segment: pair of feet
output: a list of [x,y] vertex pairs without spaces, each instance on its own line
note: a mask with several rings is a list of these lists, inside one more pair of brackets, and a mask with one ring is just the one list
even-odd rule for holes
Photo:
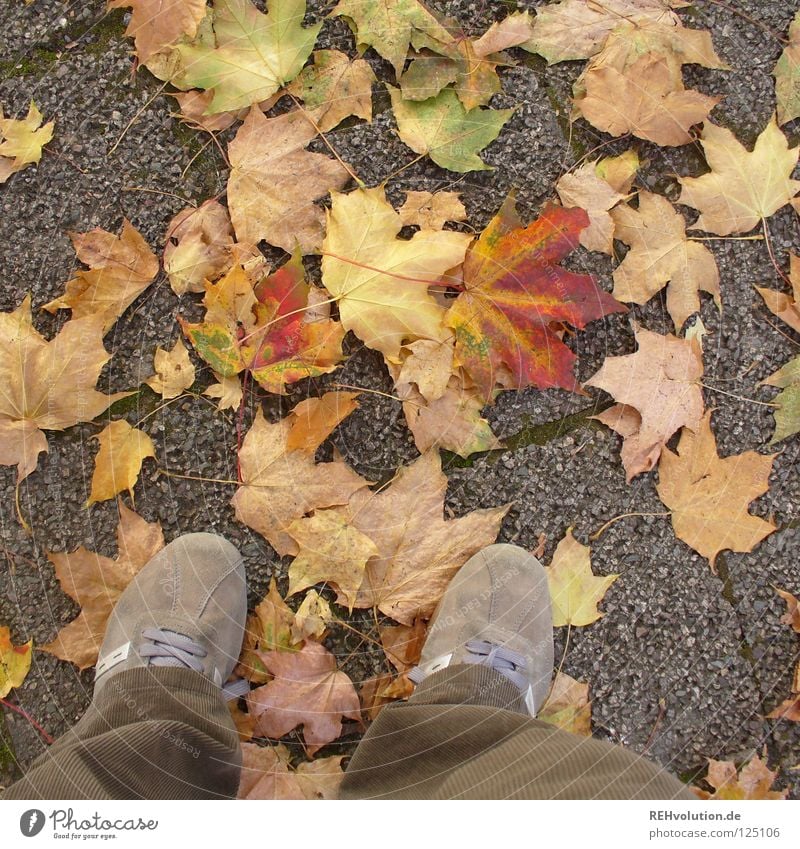
[[[120,671],[143,666],[171,666],[191,669],[223,687],[236,664],[242,646],[247,610],[245,569],[238,550],[223,538],[210,534],[190,534],[178,538],[156,555],[139,573],[122,594],[112,614],[99,655],[95,685],[95,695]],[[431,622],[419,665],[409,676],[416,684],[435,671],[459,664],[480,664],[494,669],[519,689],[528,713],[535,717],[548,692],[553,665],[552,621],[546,573],[538,560],[518,546],[494,544],[473,556],[453,578]]]

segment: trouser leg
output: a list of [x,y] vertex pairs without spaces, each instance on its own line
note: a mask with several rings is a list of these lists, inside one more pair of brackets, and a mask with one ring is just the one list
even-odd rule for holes
[[498,673],[483,666],[455,666],[433,674],[420,685],[408,702],[385,707],[364,737],[350,763],[341,790],[341,798],[375,798],[440,799],[444,798],[611,799],[691,799],[695,798],[681,782],[654,763],[625,749],[595,739],[579,737],[517,712],[522,698],[516,688]]
[[24,777],[5,792],[4,799],[187,799],[236,797],[241,769],[241,751],[238,736],[220,690],[208,679],[188,669],[151,667],[128,670],[116,674],[99,693],[82,719],[34,762]]

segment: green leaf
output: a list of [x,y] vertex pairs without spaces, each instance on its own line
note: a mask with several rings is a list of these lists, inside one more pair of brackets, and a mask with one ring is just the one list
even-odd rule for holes
[[478,108],[466,111],[454,90],[449,88],[443,90],[435,97],[419,102],[403,100],[401,89],[388,86],[400,137],[416,153],[428,155],[437,165],[460,173],[479,170],[493,170],[477,155],[498,136],[502,127],[513,113],[514,109],[496,110]]

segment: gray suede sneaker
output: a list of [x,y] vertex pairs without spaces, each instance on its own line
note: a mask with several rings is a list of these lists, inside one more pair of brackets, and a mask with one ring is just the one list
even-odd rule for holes
[[547,696],[553,671],[553,633],[548,582],[544,568],[536,558],[520,547],[497,543],[477,553],[458,571],[449,585],[432,619],[419,664],[408,676],[416,684],[435,671],[457,664],[481,664],[494,669],[514,684],[523,695],[528,712],[534,717]]
[[191,669],[211,679],[218,686],[222,688],[237,662],[243,640],[247,609],[245,569],[240,555],[235,547],[220,536],[204,533],[183,535],[172,542],[147,563],[123,592],[110,617],[96,667],[95,694],[118,672],[138,667],[181,667]]

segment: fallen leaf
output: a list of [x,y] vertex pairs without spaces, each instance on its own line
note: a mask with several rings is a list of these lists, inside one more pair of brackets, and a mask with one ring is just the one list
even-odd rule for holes
[[772,445],[800,432],[800,356],[796,356],[781,368],[761,383],[783,389],[773,400],[775,407],[774,415],[776,427],[769,444]]
[[681,0],[604,0],[600,2],[588,2],[584,0],[564,0],[537,9],[530,46],[526,48],[544,57],[550,64],[573,60],[588,59],[600,51],[611,33],[623,22],[638,24],[656,21],[665,25],[680,26],[680,19],[671,9],[687,5]]
[[303,254],[317,252],[322,241],[324,212],[313,202],[327,195],[329,191],[342,188],[351,176],[342,163],[325,155],[306,151],[305,146],[317,135],[317,130],[302,110],[286,113],[275,118],[267,118],[254,106],[228,147],[229,158],[232,167],[227,192],[229,210],[238,241],[251,244],[264,240],[291,253],[299,247]]
[[33,641],[32,639],[22,645],[16,646],[12,643],[10,629],[4,626],[0,626],[0,699],[5,698],[13,688],[19,687],[23,682],[31,666]]
[[170,81],[181,89],[196,88],[213,91],[214,96],[208,108],[210,114],[238,109],[265,100],[300,72],[311,53],[322,23],[306,28],[302,24],[306,9],[306,0],[267,0],[267,15],[262,14],[249,0],[213,0],[213,36],[202,32],[194,42],[178,44],[174,49],[180,60],[179,68]]
[[[194,128],[203,130],[210,133],[217,133],[230,127],[239,120],[243,120],[249,110],[249,107],[207,114],[214,97],[213,91],[190,90],[185,92],[168,92],[167,94],[176,100],[180,111],[176,116]],[[166,74],[164,78],[168,80],[170,75]],[[162,76],[154,71],[155,76]],[[277,99],[277,94],[272,97]]]
[[550,566],[546,568],[551,598],[553,626],[587,626],[598,620],[603,615],[597,608],[609,588],[619,576],[615,574],[604,576],[595,576],[591,571],[590,548],[579,543],[574,537],[570,527],[557,547]]
[[568,207],[579,207],[587,212],[589,219],[589,226],[582,230],[579,237],[580,244],[588,250],[598,251],[613,254],[614,223],[609,211],[627,196],[617,191],[598,175],[596,170],[597,162],[588,162],[575,171],[562,176],[555,186],[563,206]]
[[376,544],[379,553],[368,562],[364,579],[355,607],[375,607],[401,624],[411,624],[416,617],[430,617],[454,574],[475,553],[495,541],[508,506],[477,510],[457,519],[446,521],[442,517],[447,480],[442,472],[438,451],[425,453],[411,465],[400,470],[391,485],[378,492],[363,491],[353,493],[348,506],[352,524]]
[[150,388],[165,399],[171,399],[178,396],[193,385],[195,378],[195,369],[189,357],[188,351],[179,337],[170,351],[157,347],[154,357],[154,364],[155,374],[145,381]]
[[798,333],[800,333],[800,257],[790,252],[790,270],[789,277],[792,287],[792,295],[766,288],[756,287],[769,310]]
[[622,460],[628,482],[636,475],[654,469],[669,438],[683,426],[697,432],[705,409],[700,384],[703,373],[702,353],[696,343],[670,335],[661,335],[636,326],[635,330],[638,349],[634,354],[606,358],[600,370],[583,385],[601,388],[612,395],[619,403],[594,417],[623,436]]
[[433,14],[419,0],[394,0],[388,3],[383,0],[341,0],[330,14],[345,17],[353,30],[358,44],[371,46],[393,65],[398,78],[402,71],[410,45],[417,48],[445,45],[452,41],[451,35]]
[[360,706],[357,694],[348,676],[336,668],[336,657],[318,643],[308,642],[298,652],[261,652],[261,659],[274,679],[252,691],[247,698],[249,712],[256,718],[256,734],[278,739],[301,725],[306,748],[310,756],[342,734],[342,717],[360,722]]
[[372,102],[371,87],[376,78],[369,64],[364,59],[351,59],[345,54],[336,50],[322,50],[314,52],[314,64],[305,68],[286,89],[288,93],[302,101],[320,132],[329,132],[347,117],[356,116],[370,122],[372,118]]
[[486,56],[517,46],[527,50],[532,50],[531,41],[534,34],[534,18],[529,11],[519,11],[510,14],[501,21],[492,23],[489,29],[473,43],[477,56]]
[[741,145],[730,130],[705,121],[700,139],[710,172],[699,177],[678,177],[683,189],[678,202],[702,211],[692,230],[701,230],[723,236],[735,233],[746,233],[787,204],[800,189],[800,181],[790,179],[798,160],[800,148],[789,149],[788,141],[773,118],[758,138],[752,152]]
[[704,416],[696,433],[686,428],[682,431],[677,455],[665,448],[662,452],[659,467],[658,496],[671,512],[672,522],[677,537],[708,559],[713,572],[716,556],[727,548],[739,552],[748,552],[777,528],[773,523],[748,513],[749,502],[768,491],[768,481],[774,457],[760,455],[751,450],[725,458],[719,458],[710,424],[711,412]]
[[538,712],[536,718],[570,733],[591,738],[591,702],[589,698],[589,685],[578,681],[559,671],[556,675],[546,702]]
[[20,171],[29,165],[40,161],[43,147],[52,139],[54,126],[52,121],[42,126],[42,116],[32,100],[27,115],[24,119],[5,118],[1,107],[0,110],[0,184],[4,183],[12,174]]
[[421,101],[404,100],[401,90],[387,85],[401,140],[416,153],[429,156],[439,166],[459,173],[492,169],[477,154],[498,137],[503,126],[513,113],[513,109],[496,110],[476,108],[467,111],[453,89],[445,88],[437,95]]
[[125,33],[127,37],[134,38],[138,59],[143,65],[153,55],[174,44],[183,36],[194,37],[199,23],[206,14],[206,0],[108,0],[108,9],[132,7],[132,14]]
[[171,221],[167,229],[167,242],[164,252],[164,270],[168,277],[172,289],[178,296],[188,292],[203,292],[205,282],[218,279],[232,265],[231,247],[233,243],[233,232],[227,210],[215,200],[209,200],[198,208],[189,207],[177,214]]
[[335,623],[336,619],[327,601],[315,590],[311,590],[306,595],[303,601],[295,614],[292,629],[292,640],[295,644],[309,638],[320,642],[328,632],[328,626]]
[[385,626],[379,627],[380,639],[387,659],[400,674],[406,673],[419,662],[428,631],[427,623],[421,619],[415,619],[412,625]]
[[490,401],[503,366],[509,370],[511,383],[504,388],[522,388],[532,385],[542,389],[556,387],[574,390],[578,388],[573,373],[574,354],[561,341],[552,328],[553,323],[566,322],[581,330],[589,321],[627,309],[600,289],[593,277],[574,273],[557,265],[578,245],[579,232],[588,224],[588,215],[582,210],[548,206],[540,217],[526,227],[521,226],[511,195],[468,252],[464,265],[464,290],[452,304],[445,323],[454,330],[456,339],[456,363],[466,369],[486,401]]
[[270,582],[267,594],[256,607],[254,613],[248,616],[242,650],[234,674],[256,684],[262,684],[269,680],[269,675],[261,659],[260,652],[267,652],[293,650],[293,642],[292,629],[295,623],[295,615],[282,598],[273,577]]
[[47,552],[48,559],[52,562],[61,587],[81,608],[78,617],[62,628],[54,640],[40,648],[83,669],[95,665],[109,617],[120,595],[137,574],[156,553],[165,546],[160,524],[147,522],[119,501],[119,520],[117,531],[118,554],[114,560],[88,550],[82,546],[70,554]]
[[287,450],[296,450],[315,451],[342,421],[359,406],[356,400],[360,392],[342,392],[332,391],[324,393],[321,397],[307,399],[299,403],[291,412],[291,428],[287,440]]
[[217,407],[220,410],[238,408],[241,404],[243,396],[243,391],[238,376],[225,377],[214,374],[218,378],[218,382],[209,386],[203,393],[206,396],[219,399]]
[[585,95],[580,102],[581,114],[595,127],[614,136],[622,136],[628,133],[662,146],[678,146],[690,143],[693,139],[688,128],[707,119],[709,113],[720,99],[689,90],[675,89],[667,61],[658,53],[648,53],[639,58],[624,74],[611,67],[600,67],[589,70],[584,77]]
[[259,409],[251,429],[245,437],[239,455],[242,483],[233,499],[237,519],[263,535],[280,556],[298,553],[299,547],[287,531],[293,521],[314,510],[347,503],[353,493],[366,486],[367,482],[350,469],[343,461],[315,464],[313,454],[303,451],[288,451],[285,444],[292,426],[286,419],[269,425]]
[[291,754],[284,745],[267,746],[245,743],[242,747],[242,773],[237,799],[280,800],[336,799],[338,788],[344,776],[341,766],[342,756],[336,756],[299,764],[294,770],[291,766]]
[[238,705],[238,700],[234,699],[227,702],[230,715],[238,734],[240,742],[244,743],[251,740],[253,736],[255,721],[249,714],[241,710]]
[[757,754],[737,773],[736,764],[732,761],[721,761],[709,759],[708,773],[705,779],[715,790],[711,793],[695,787],[691,788],[700,799],[734,801],[749,799],[769,800],[783,799],[787,797],[788,791],[775,791],[770,789],[779,773],[770,771],[765,761],[761,760]]
[[639,157],[636,151],[629,150],[615,157],[609,157],[599,160],[595,166],[595,172],[598,177],[606,182],[616,191],[626,196],[630,191],[640,165]]
[[396,680],[390,673],[383,673],[363,681],[359,689],[359,698],[365,719],[371,722],[375,720],[385,706],[396,700],[398,696],[388,695],[388,690]]
[[43,430],[63,430],[80,422],[91,421],[115,402],[130,393],[104,394],[96,391],[94,387],[103,367],[110,358],[103,346],[100,321],[94,316],[68,321],[53,340],[47,341],[33,328],[29,295],[16,310],[10,313],[0,313],[0,385],[4,386],[0,400],[0,465],[18,465],[17,482],[21,481],[36,469],[39,453],[49,450]]
[[466,221],[467,213],[458,193],[445,191],[433,193],[425,191],[407,191],[405,203],[398,211],[403,226],[414,225],[418,226],[423,230],[441,230],[447,221]]
[[203,303],[207,310],[202,323],[191,324],[179,318],[183,330],[197,352],[220,377],[231,378],[248,369],[256,381],[269,392],[283,395],[287,384],[333,371],[342,358],[341,342],[344,336],[342,325],[329,319],[315,320],[308,315],[310,288],[299,254],[274,272],[262,278],[254,285],[243,266],[237,264],[216,284],[208,283]]
[[784,49],[773,72],[776,81],[775,86],[777,103],[778,123],[783,125],[800,116],[800,12],[798,10],[788,30],[789,42]]
[[402,343],[417,339],[441,339],[448,335],[442,325],[444,310],[429,293],[427,285],[440,281],[447,271],[462,262],[471,237],[466,234],[444,231],[420,230],[407,240],[396,238],[402,227],[401,218],[386,200],[383,187],[358,189],[348,194],[332,193],[333,202],[328,217],[327,234],[323,243],[322,278],[326,289],[336,299],[342,324],[346,330],[351,330],[368,346],[382,352],[385,357],[397,361]]
[[[792,695],[775,708],[767,717],[777,719],[786,719],[791,721],[800,722],[800,660],[795,668],[791,689]],[[800,604],[795,596],[788,592],[776,588],[777,592],[786,603],[787,611],[781,618],[781,622],[790,626],[796,633],[800,633]]]
[[423,453],[434,447],[450,451],[462,457],[467,457],[475,453],[501,448],[502,444],[494,434],[489,423],[480,413],[487,401],[474,387],[468,388],[460,376],[452,376],[443,394],[434,400],[428,400],[409,384],[396,383],[396,393],[403,402],[403,411],[418,450]]
[[434,401],[442,397],[447,390],[453,370],[454,347],[452,341],[442,341],[421,339],[406,346],[407,353],[395,381],[396,385],[413,383],[421,395],[428,401]]
[[79,270],[66,285],[64,294],[43,306],[45,310],[54,313],[59,309],[71,309],[73,319],[96,315],[103,321],[103,334],[107,333],[116,321],[133,302],[154,280],[159,270],[158,260],[138,231],[124,218],[122,234],[118,236],[98,228],[83,234],[70,234],[78,259],[90,267],[88,271]]
[[618,206],[611,214],[615,227],[615,237],[632,248],[614,273],[614,297],[621,301],[644,304],[667,284],[667,309],[678,333],[688,317],[700,309],[699,291],[704,291],[712,295],[717,306],[721,309],[719,273],[714,256],[708,248],[700,242],[687,240],[684,219],[666,198],[644,191],[638,194],[639,202],[638,210],[626,205]]
[[133,488],[138,479],[143,459],[155,456],[155,448],[151,438],[145,433],[137,428],[133,428],[127,421],[121,419],[109,423],[97,436],[100,447],[95,459],[95,466],[92,478],[90,495],[86,506],[113,498],[127,489],[133,501]]
[[287,530],[297,544],[299,551],[289,568],[289,596],[320,582],[331,583],[339,592],[337,602],[346,606],[352,611],[359,588],[362,583],[367,562],[370,558],[379,554],[377,547],[370,539],[351,524],[346,509],[317,510],[312,517],[295,520]]

